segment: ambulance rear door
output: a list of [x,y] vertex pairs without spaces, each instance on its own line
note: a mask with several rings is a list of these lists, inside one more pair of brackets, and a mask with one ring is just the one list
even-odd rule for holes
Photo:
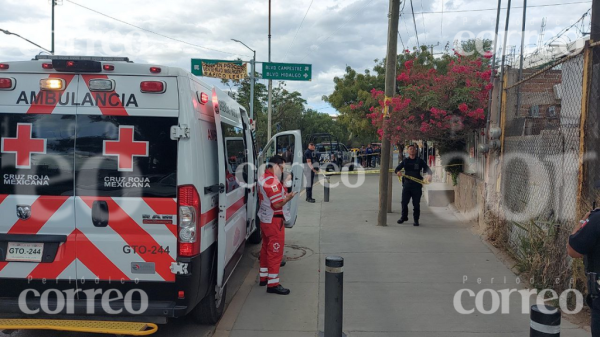
[[1,175],[0,186],[0,297],[18,297],[21,291],[28,288],[47,289],[46,281],[57,289],[75,288],[76,266],[74,191],[74,154],[76,106],[70,103],[78,98],[77,87],[79,78],[72,74],[45,73],[32,73],[30,67],[42,72],[42,64],[35,62],[20,62],[10,66],[16,73],[0,71],[0,79],[12,81],[12,88],[0,90],[0,171]]
[[[81,287],[94,287],[94,282],[84,280],[94,280],[118,285],[125,283],[133,286],[139,282],[175,282],[175,276],[170,269],[177,256],[177,183],[178,141],[170,136],[170,127],[178,125],[179,101],[177,77],[168,76],[129,76],[98,74],[79,75],[79,88],[80,98],[77,114],[77,136],[75,150],[76,188],[76,206],[78,258],[77,277]],[[162,292],[149,293],[150,299],[167,295],[163,288]]]
[[[295,192],[299,194],[302,188],[303,179],[303,153],[301,144],[301,133],[299,129],[292,131],[287,131],[279,133],[272,137],[263,150],[262,154],[258,157],[259,172],[259,176],[263,175],[267,163],[272,156],[277,155],[282,156],[286,162],[282,178],[285,187],[285,181],[289,179],[292,183],[291,188],[288,188],[288,192]],[[285,222],[286,228],[292,228],[295,224],[297,216],[299,196],[296,196],[290,203],[291,220]]]
[[245,137],[242,117],[243,109],[225,93],[216,88],[213,91],[213,100],[215,121],[217,132],[219,179],[219,204],[217,250],[217,291],[219,299],[228,280],[242,256],[243,250],[247,235],[247,226],[246,191],[242,168],[248,164],[248,145]]

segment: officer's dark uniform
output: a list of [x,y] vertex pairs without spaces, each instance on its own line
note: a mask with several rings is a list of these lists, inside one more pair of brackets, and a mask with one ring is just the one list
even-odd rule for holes
[[[402,198],[402,212],[401,219],[397,222],[401,223],[408,220],[408,203],[412,197],[413,209],[413,216],[414,224],[418,227],[420,215],[420,201],[422,194],[422,185],[419,183],[403,177],[402,180],[403,185]],[[403,169],[405,170],[404,174],[421,180],[423,179],[421,172],[422,170],[428,174],[432,174],[431,170],[425,161],[420,158],[416,157],[412,159],[409,157],[401,161],[395,170],[396,174]]]
[[579,230],[579,231],[569,237],[569,244],[571,248],[580,254],[584,255],[584,261],[586,273],[588,280],[588,293],[587,302],[592,310],[592,336],[600,336],[600,284],[597,283],[600,278],[600,211],[596,210],[591,213],[589,217]]
[[[315,173],[313,170],[311,170],[308,164],[305,164],[305,176],[307,181],[306,188],[306,200],[308,201],[313,200],[312,195],[312,190]],[[313,168],[317,169],[317,164],[315,158],[313,150],[307,149],[304,154],[304,163],[307,163],[307,159],[311,161]]]

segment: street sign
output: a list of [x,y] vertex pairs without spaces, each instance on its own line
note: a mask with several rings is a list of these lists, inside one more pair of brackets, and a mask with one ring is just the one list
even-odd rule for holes
[[262,74],[262,79],[281,80],[310,81],[312,77],[312,64],[300,64],[278,63],[263,63]]
[[[237,69],[233,70],[227,69],[216,69],[216,67],[211,67],[209,73],[205,74],[206,68],[203,72],[203,62],[205,66],[212,66],[220,64],[233,64],[239,66],[243,65],[243,61],[216,60],[212,59],[191,59],[191,71],[193,75],[200,76],[204,76],[224,78],[228,78],[227,72],[228,73],[238,72],[242,73],[243,69]],[[229,74],[237,77],[241,76],[241,74]],[[247,71],[246,72],[242,77],[246,77]]]

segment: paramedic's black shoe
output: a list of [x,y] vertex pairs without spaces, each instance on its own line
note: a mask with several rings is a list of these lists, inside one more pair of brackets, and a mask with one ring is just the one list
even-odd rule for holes
[[280,264],[280,267],[284,267],[287,263],[286,261],[282,261]]
[[402,218],[398,220],[397,223],[400,224],[405,223],[403,222],[408,221],[408,218]]
[[267,281],[260,281],[259,286],[261,286],[262,287],[267,285]]
[[290,294],[290,290],[285,288],[280,284],[274,287],[268,287],[267,289],[267,293],[272,293],[282,295],[286,295]]
[[419,221],[417,220],[415,220],[413,224],[413,226],[419,226]]
[[307,198],[306,201],[310,203],[315,203],[316,201],[316,200],[311,198]]

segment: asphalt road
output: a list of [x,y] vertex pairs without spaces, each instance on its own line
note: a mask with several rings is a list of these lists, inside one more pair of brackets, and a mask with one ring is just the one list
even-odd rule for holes
[[[191,319],[185,318],[170,320],[166,325],[159,325],[157,333],[151,335],[158,337],[171,337],[175,336],[180,337],[198,337],[211,336],[214,330],[215,326],[199,325],[194,323]],[[241,261],[230,280],[228,286],[226,304],[228,305],[242,284],[247,275],[252,268],[256,258],[250,254],[258,248],[252,245],[247,245],[244,255]],[[86,333],[75,333],[58,331],[42,330],[21,330],[10,333],[4,332],[0,332],[0,336],[23,337],[100,337],[113,336],[115,335]]]

